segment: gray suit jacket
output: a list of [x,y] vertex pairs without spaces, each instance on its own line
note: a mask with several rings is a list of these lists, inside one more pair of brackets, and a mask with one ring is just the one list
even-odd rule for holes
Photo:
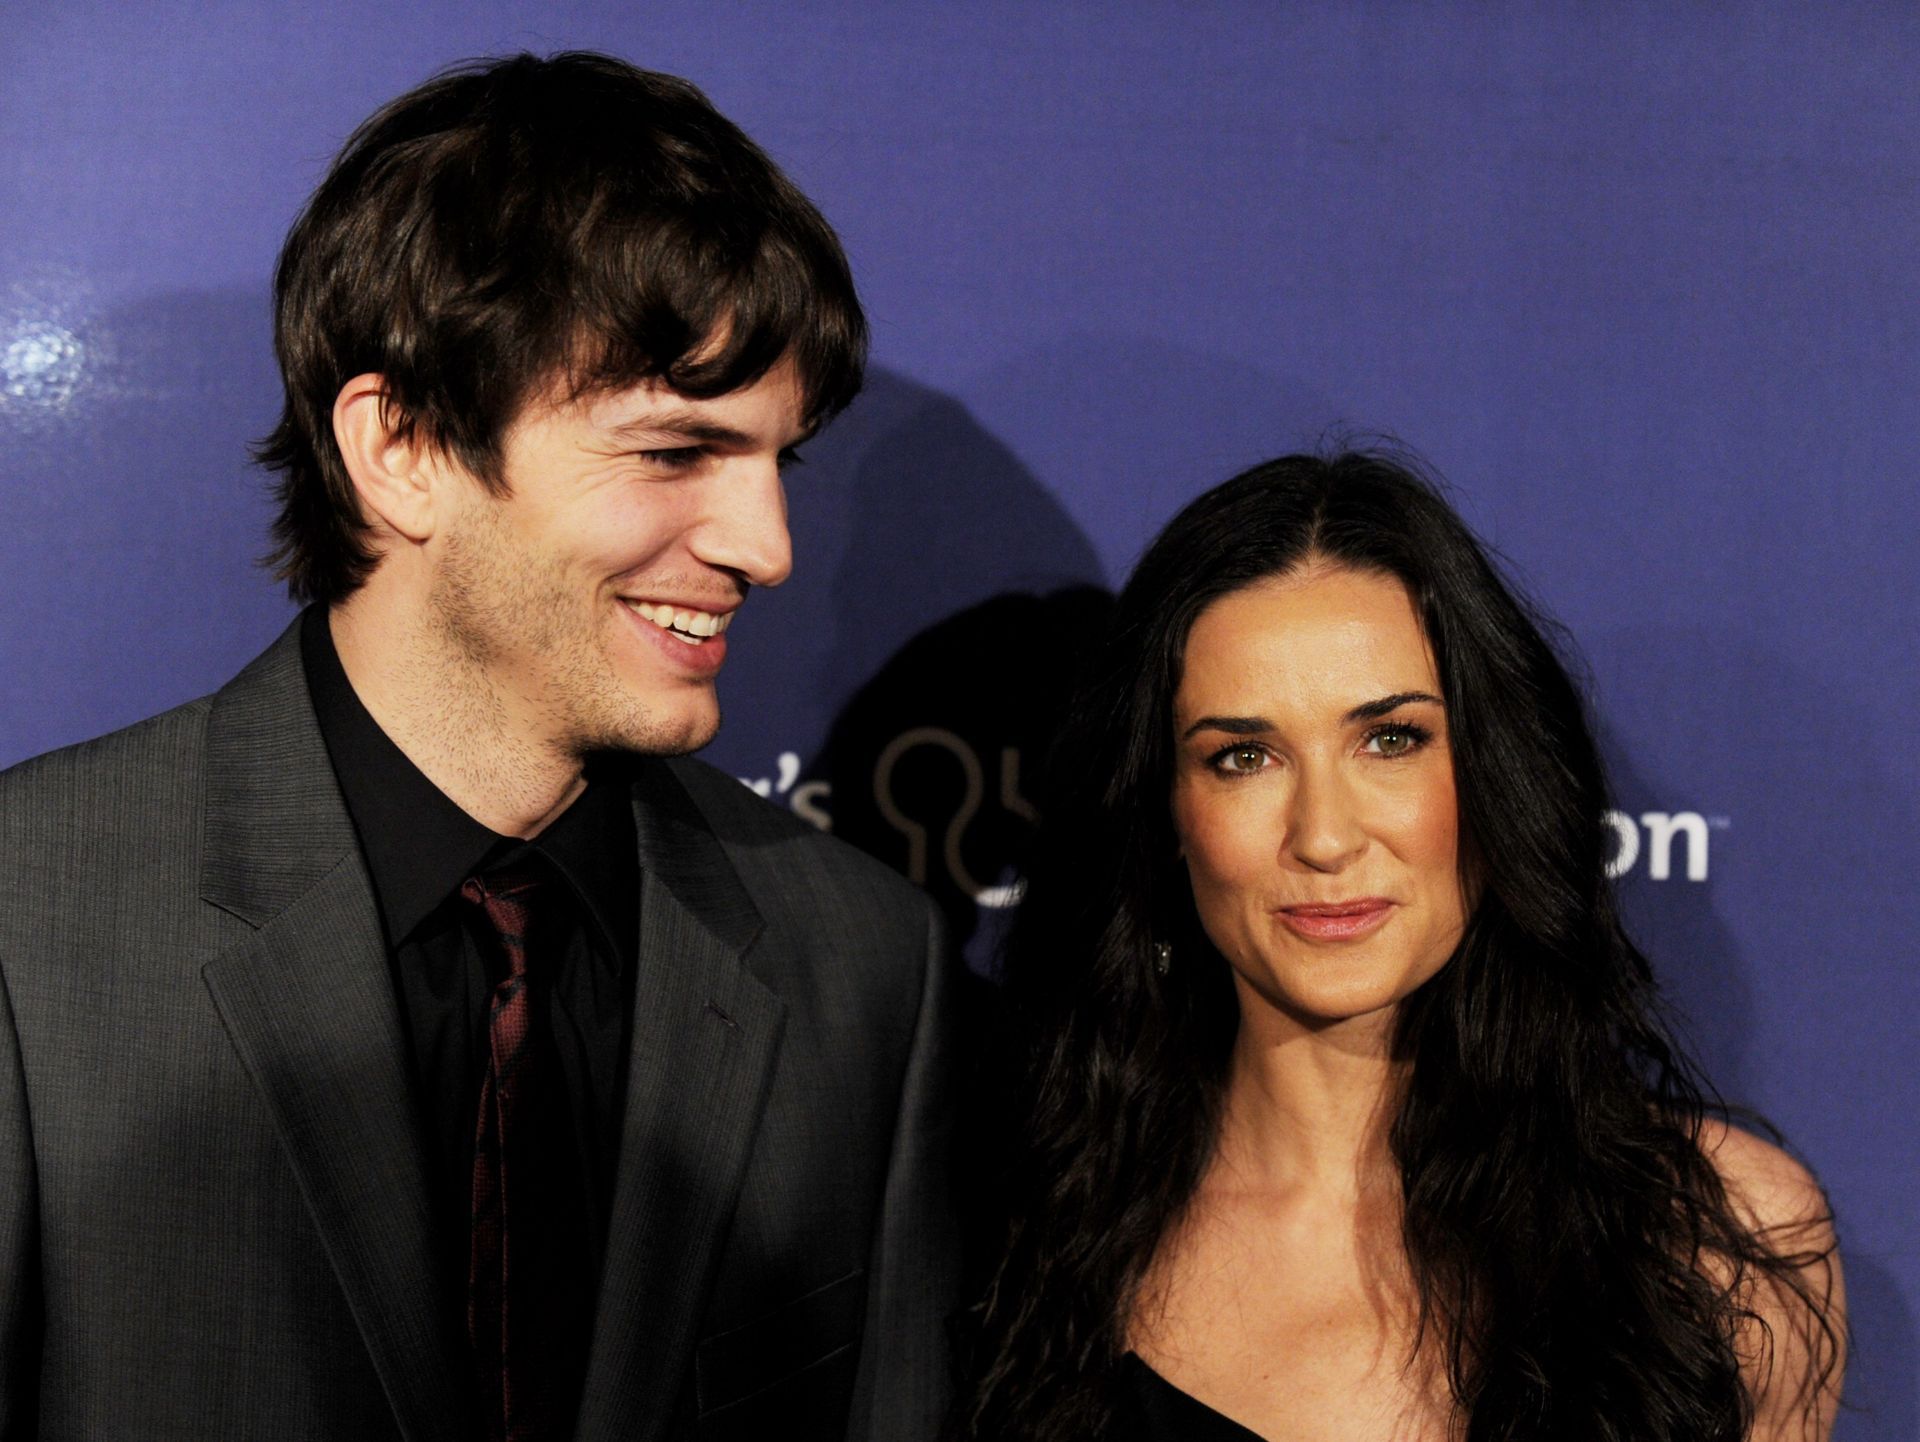
[[[0,774],[0,1439],[463,1439],[475,1436],[458,1301],[434,1294],[421,1133],[374,896],[312,713],[293,629],[217,695]],[[913,1442],[932,1435],[947,1376],[943,1327],[956,1272],[946,1184],[948,983],[934,908],[893,874],[695,761],[660,761],[636,787],[641,931],[626,1114],[606,1266],[578,1433],[581,1442],[778,1436]]]

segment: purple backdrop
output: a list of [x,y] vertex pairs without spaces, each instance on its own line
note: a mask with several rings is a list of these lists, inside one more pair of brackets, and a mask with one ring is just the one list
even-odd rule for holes
[[1920,1167],[1913,1073],[1920,894],[1905,868],[1920,800],[1917,753],[1888,733],[1887,697],[1920,677],[1916,271],[1920,235],[1920,12],[1881,6],[1602,6],[1503,13],[1478,5],[1122,5],[1036,17],[1027,6],[616,5],[394,7],[353,0],[297,11],[261,0],[132,6],[14,3],[0,29],[0,651],[0,764],[116,726],[214,687],[281,627],[289,607],[254,567],[267,510],[243,449],[273,418],[267,277],[284,228],[347,130],[373,107],[451,59],[517,48],[602,47],[692,77],[784,163],[843,233],[876,326],[873,384],[792,482],[799,573],[735,632],[718,762],[944,888],[980,955],[1007,912],[1006,840],[1025,826],[1019,767],[1077,632],[1139,547],[1180,502],[1243,465],[1347,426],[1398,433],[1453,479],[1466,512],[1580,642],[1620,793],[1622,888],[1720,1088],[1774,1117],[1829,1185],[1840,1219],[1858,1341],[1842,1438],[1918,1437],[1920,1261],[1908,1225]]

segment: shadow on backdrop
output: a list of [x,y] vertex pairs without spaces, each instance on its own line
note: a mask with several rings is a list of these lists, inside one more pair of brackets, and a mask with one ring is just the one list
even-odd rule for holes
[[890,372],[876,369],[857,405],[810,446],[794,487],[795,554],[815,561],[821,580],[796,580],[780,598],[784,629],[802,642],[786,654],[755,658],[742,684],[782,695],[830,696],[836,708],[822,745],[799,777],[774,781],[795,808],[924,886],[939,900],[975,967],[982,968],[1013,897],[1011,887],[1032,818],[1022,774],[1051,733],[1073,664],[1108,603],[1099,561],[1090,543],[1040,481],[957,401]]
[[853,697],[831,732],[817,770],[833,789],[835,832],[895,868],[934,895],[976,970],[986,970],[1020,894],[1038,815],[1030,800],[1031,782],[1062,717],[1078,654],[1105,619],[1113,598],[1102,588],[1082,585],[1044,595],[1004,594],[980,603],[916,635]]
[[1916,1359],[1920,1354],[1914,1314],[1892,1272],[1877,1260],[1850,1246],[1843,1218],[1841,1236],[1848,1303],[1855,1340],[1844,1388],[1844,1408],[1836,1422],[1833,1442],[1909,1442],[1920,1435],[1920,1400],[1916,1396]]
[[[837,558],[820,604],[841,620],[823,683],[830,694],[844,698],[866,683],[912,636],[984,600],[1007,592],[1046,592],[1105,580],[1096,551],[1058,500],[1013,452],[957,400],[894,373],[875,368],[855,408],[807,447],[808,465],[831,466],[848,478],[843,493],[843,536],[816,548]],[[796,552],[816,550],[811,517],[796,514]]]

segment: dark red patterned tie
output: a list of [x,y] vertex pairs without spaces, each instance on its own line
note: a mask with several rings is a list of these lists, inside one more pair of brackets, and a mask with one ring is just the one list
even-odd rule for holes
[[527,940],[540,879],[531,872],[500,871],[466,880],[460,894],[482,910],[506,966],[492,993],[489,1019],[490,1059],[481,1090],[474,1151],[468,1314],[469,1331],[479,1372],[487,1434],[495,1442],[540,1442],[554,1435],[549,1422],[550,1380],[544,1352],[539,1300],[540,1280],[524,1262],[537,1239],[539,1178],[531,1154],[538,1141],[541,1075],[532,1028],[527,969]]

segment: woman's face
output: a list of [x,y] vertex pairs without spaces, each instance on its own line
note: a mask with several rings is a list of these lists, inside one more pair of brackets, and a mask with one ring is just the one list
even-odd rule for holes
[[1393,1007],[1442,967],[1461,937],[1466,915],[1459,865],[1458,812],[1445,709],[1433,655],[1405,584],[1388,575],[1317,563],[1226,595],[1203,611],[1191,630],[1174,710],[1173,818],[1202,926],[1233,969],[1244,1017],[1263,1008],[1308,1029],[1359,1017],[1390,1018]]

